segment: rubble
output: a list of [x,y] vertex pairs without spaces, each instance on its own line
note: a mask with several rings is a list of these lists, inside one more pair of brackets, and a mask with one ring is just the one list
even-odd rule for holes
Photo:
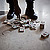
[[[44,29],[44,24],[45,26],[44,22],[38,23],[41,21],[37,20],[39,21],[35,20],[36,21],[29,19],[25,19],[25,17],[21,17],[20,21],[19,19],[15,19],[13,23],[11,25],[11,22],[7,22],[6,24],[12,26],[13,29],[18,29],[19,27],[19,33],[20,31],[23,32],[24,32],[23,28],[24,27],[26,28],[24,29],[29,28],[31,29],[29,30],[36,30],[36,24],[39,23],[40,25],[40,29]],[[23,30],[23,31],[22,31],[22,30]]]
[[44,29],[45,22],[41,22],[40,25],[40,29]]
[[17,25],[12,25],[13,30],[14,29],[17,29],[21,26]]
[[18,29],[19,32],[24,32],[24,27],[19,27],[19,31]]
[[45,32],[41,34],[41,38],[45,38],[49,37],[49,33],[47,32]]
[[7,22],[7,25],[11,26],[11,23],[9,22]]

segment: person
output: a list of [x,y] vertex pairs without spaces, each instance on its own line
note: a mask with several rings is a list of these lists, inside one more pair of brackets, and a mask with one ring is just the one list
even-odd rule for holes
[[[18,4],[18,0],[6,0],[7,2],[8,4],[9,2],[9,7],[10,9],[7,15],[7,19],[10,20],[14,18],[15,20],[15,18],[14,14],[18,17],[20,18],[21,10]],[[34,1],[33,3],[34,0],[25,0],[27,4],[27,6],[25,14],[26,15],[31,19],[37,20],[35,19],[37,19],[37,15],[36,17],[33,7],[34,9],[33,5]]]

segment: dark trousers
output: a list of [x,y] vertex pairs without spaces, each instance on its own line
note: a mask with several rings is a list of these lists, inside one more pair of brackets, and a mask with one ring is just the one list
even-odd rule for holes
[[10,12],[13,12],[14,10],[14,5],[13,0],[6,0],[7,2],[8,3],[9,3]]
[[18,15],[22,12],[21,11],[19,7],[18,2],[17,0],[6,0],[7,2],[8,3],[9,3],[10,12],[13,12],[14,11],[16,15]]
[[[15,9],[16,16],[17,15],[21,13],[21,11],[18,5],[18,0],[6,0],[7,2],[8,3],[9,3],[10,10],[12,13]],[[27,6],[27,8],[32,9],[33,9],[33,1],[35,0],[26,0]]]

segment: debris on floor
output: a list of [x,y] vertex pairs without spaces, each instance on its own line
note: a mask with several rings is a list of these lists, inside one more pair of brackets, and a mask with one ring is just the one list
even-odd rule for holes
[[14,24],[13,22],[12,27],[14,29],[18,29],[20,27],[19,24]]
[[36,30],[36,23],[31,22],[29,23],[30,27],[30,30]]
[[12,27],[13,29],[17,29],[18,27],[16,25],[12,25]]
[[23,27],[19,27],[19,31],[18,29],[19,32],[24,32],[25,28]]
[[47,32],[45,32],[41,34],[41,38],[43,38],[44,39],[49,37],[49,33]]
[[45,22],[41,22],[40,25],[40,29],[44,29]]
[[19,24],[19,21],[15,21],[12,23],[16,24]]
[[26,28],[24,29],[29,28],[31,29],[29,30],[36,30],[37,26],[36,26],[38,22],[40,25],[40,29],[44,29],[44,24],[45,26],[44,22],[39,23],[41,22],[39,20],[35,20],[35,21],[31,19],[25,19],[25,17],[23,15],[19,21],[19,19],[15,19],[12,23],[10,22],[4,21],[6,24],[10,26],[14,29],[18,29],[19,27],[19,32],[24,32],[23,26],[24,27]]
[[7,22],[7,25],[11,26],[11,23],[9,22]]
[[[40,29],[44,29],[45,23],[45,22],[40,21],[42,22],[35,20],[37,21],[34,21],[30,19],[25,19],[23,16],[21,20],[17,19],[12,23],[10,22],[4,21],[5,23],[6,24],[10,26],[14,29],[18,29],[18,32],[25,32],[26,27],[27,28],[30,28],[30,30],[36,30],[38,25],[37,26],[38,22],[40,25]],[[45,32],[41,34],[41,38],[44,39],[50,36],[49,35],[47,32]],[[4,35],[3,33],[2,35]]]
[[25,24],[21,26],[24,26],[22,27],[29,28],[29,24]]
[[37,23],[40,23],[40,21],[38,20],[34,21]]
[[8,20],[6,20],[2,23],[4,24],[7,24]]

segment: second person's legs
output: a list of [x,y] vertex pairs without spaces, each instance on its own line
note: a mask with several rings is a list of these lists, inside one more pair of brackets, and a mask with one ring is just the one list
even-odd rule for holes
[[33,3],[34,0],[26,0],[27,6],[25,14],[26,15],[30,18],[36,20],[37,18],[37,16],[33,14],[35,14],[33,7],[34,9],[33,5],[34,1]]

